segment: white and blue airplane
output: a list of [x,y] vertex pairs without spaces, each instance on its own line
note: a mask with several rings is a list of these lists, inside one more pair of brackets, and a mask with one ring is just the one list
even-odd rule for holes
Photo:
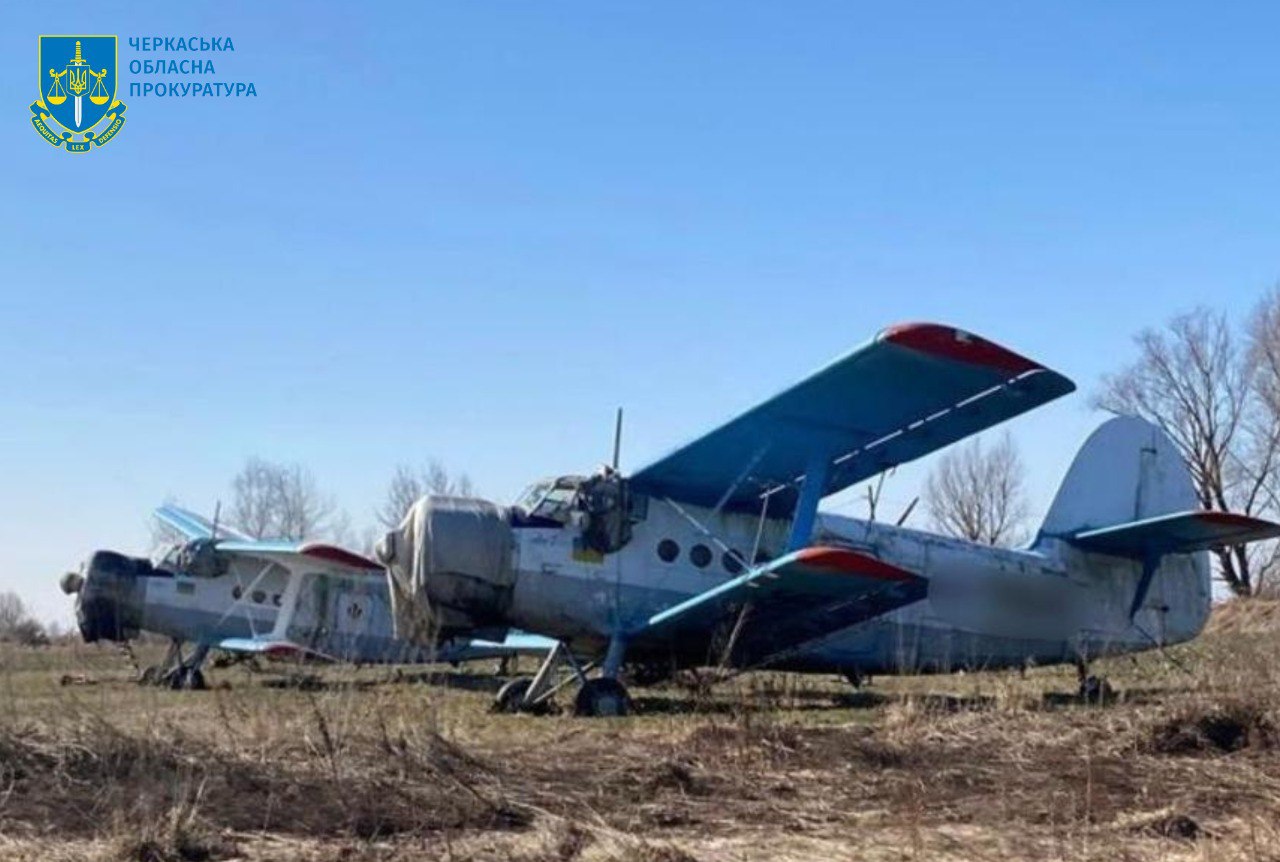
[[1034,541],[1021,550],[990,547],[905,528],[819,512],[820,499],[1067,394],[1075,385],[1053,370],[976,335],[933,323],[886,328],[863,346],[686,445],[627,476],[608,468],[593,476],[567,476],[537,484],[513,507],[459,498],[425,497],[382,542],[376,555],[387,567],[398,632],[408,637],[461,635],[482,627],[511,627],[548,636],[558,643],[534,678],[513,679],[498,695],[499,709],[534,709],[545,703],[566,664],[579,687],[574,708],[581,715],[616,715],[630,709],[623,671],[654,678],[694,665],[843,673],[854,679],[873,673],[905,673],[1077,663],[1084,688],[1099,684],[1086,674],[1090,660],[1186,641],[1201,632],[1211,604],[1209,548],[1280,537],[1280,525],[1241,515],[1200,510],[1188,470],[1167,435],[1139,418],[1115,417],[1098,428],[1079,451]]
[[188,689],[204,688],[203,664],[212,650],[279,660],[406,664],[467,661],[527,654],[544,656],[555,643],[540,637],[493,627],[424,646],[395,638],[387,584],[381,565],[361,555],[330,543],[257,540],[180,508],[166,504],[155,511],[155,518],[183,539],[153,561],[101,549],[90,556],[83,573],[63,576],[63,590],[75,594],[77,623],[85,641],[128,641],[144,631],[171,639],[169,653],[161,664],[145,669],[142,681]]

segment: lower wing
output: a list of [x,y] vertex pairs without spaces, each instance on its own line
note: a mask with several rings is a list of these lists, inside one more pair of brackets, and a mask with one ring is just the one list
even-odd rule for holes
[[731,639],[729,661],[736,666],[749,667],[775,662],[834,632],[871,619],[925,598],[929,583],[924,577],[884,562],[864,552],[839,547],[815,546],[797,550],[650,617],[630,633],[632,638],[659,639],[706,634],[739,616],[749,604],[749,615]]

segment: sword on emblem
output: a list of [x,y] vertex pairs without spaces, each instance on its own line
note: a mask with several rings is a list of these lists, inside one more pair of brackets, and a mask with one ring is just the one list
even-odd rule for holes
[[89,89],[88,79],[90,75],[96,79],[88,97],[96,105],[106,104],[108,97],[103,81],[107,74],[106,67],[100,72],[94,72],[82,55],[81,43],[78,39],[75,43],[75,57],[70,60],[64,73],[67,77],[66,89],[74,95],[74,119],[77,130],[82,126],[82,99],[85,91]]
[[83,59],[81,51],[81,43],[78,39],[75,43],[75,56],[68,64],[67,70],[68,74],[67,87],[74,96],[74,110],[75,124],[77,129],[82,125],[82,95],[88,89],[87,76],[87,69],[88,63]]

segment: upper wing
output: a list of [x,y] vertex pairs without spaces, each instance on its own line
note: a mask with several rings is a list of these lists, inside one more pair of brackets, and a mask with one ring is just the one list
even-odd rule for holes
[[218,551],[243,553],[261,557],[284,556],[302,556],[360,570],[383,570],[383,565],[362,555],[336,545],[320,542],[297,542],[286,540],[235,540],[217,542]]
[[[244,553],[260,556],[299,555],[361,570],[382,570],[382,565],[362,555],[333,544],[321,542],[299,542],[290,540],[256,539],[218,523],[216,530],[218,535],[225,537],[217,540],[216,545],[219,551]],[[164,505],[154,511],[155,517],[190,540],[214,538],[214,524],[204,517],[173,505]]]
[[817,546],[800,549],[728,581],[653,616],[631,632],[631,638],[673,638],[705,632],[727,621],[737,607],[750,602],[752,615],[733,643],[732,662],[738,666],[760,665],[833,632],[867,620],[926,597],[927,579],[858,551],[836,547]]
[[1239,514],[1214,511],[1192,511],[1161,516],[1082,532],[1072,537],[1071,541],[1087,550],[1139,559],[1154,555],[1190,553],[1216,547],[1241,544],[1280,537],[1280,524]]
[[1075,385],[1063,376],[1009,350],[961,330],[934,324],[906,324],[883,330],[872,341],[698,439],[636,472],[631,479],[634,490],[705,506],[722,505],[730,509],[759,509],[761,494],[770,493],[769,514],[783,517],[795,509],[795,484],[815,456],[829,460],[824,497],[903,462],[910,461],[1073,391]]
[[[214,527],[211,521],[197,514],[177,506],[166,504],[156,509],[153,514],[157,519],[189,540],[213,538],[214,534]],[[252,540],[248,536],[222,524],[217,524],[218,535],[241,540]]]

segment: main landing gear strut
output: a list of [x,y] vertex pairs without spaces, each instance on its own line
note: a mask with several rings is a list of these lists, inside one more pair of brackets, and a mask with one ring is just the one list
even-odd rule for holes
[[149,666],[142,671],[138,680],[139,684],[166,687],[176,690],[205,690],[207,685],[201,668],[210,651],[208,645],[198,645],[189,657],[184,658],[181,641],[173,639],[165,658],[161,664]]
[[1076,659],[1076,666],[1078,681],[1078,697],[1084,702],[1097,704],[1106,702],[1114,696],[1114,692],[1107,680],[1103,677],[1095,676],[1090,674],[1089,663],[1083,659]]
[[[630,695],[618,679],[626,644],[616,636],[611,642],[598,677],[587,677],[596,663],[581,663],[563,643],[556,644],[533,677],[522,676],[508,681],[497,693],[493,707],[496,712],[541,714],[550,711],[552,695],[576,681],[579,687],[574,703],[574,713],[579,716],[610,717],[627,715],[631,709]],[[566,668],[569,672],[557,681],[556,677]]]

